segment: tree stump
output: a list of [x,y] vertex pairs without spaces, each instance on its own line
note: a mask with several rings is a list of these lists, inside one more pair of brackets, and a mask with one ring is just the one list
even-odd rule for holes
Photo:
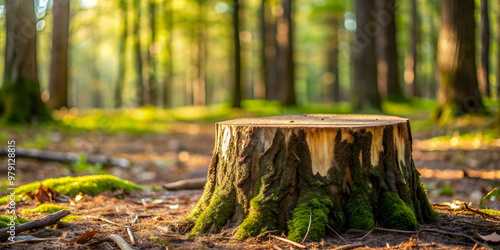
[[409,119],[379,115],[295,115],[271,117],[239,119],[216,123],[216,142],[203,195],[193,211],[184,220],[193,224],[191,235],[200,233],[233,232],[235,238],[247,238],[271,229],[285,230],[291,240],[303,239],[312,217],[308,239],[317,240],[325,236],[325,222],[339,231],[353,228],[367,230],[377,225],[393,229],[415,230],[420,222],[430,221],[437,215],[429,203],[412,158],[412,141]]

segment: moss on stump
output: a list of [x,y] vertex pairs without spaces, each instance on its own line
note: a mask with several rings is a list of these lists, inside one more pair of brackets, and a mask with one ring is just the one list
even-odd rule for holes
[[184,219],[191,227],[191,234],[227,232],[238,238],[247,238],[272,229],[285,231],[291,240],[298,241],[303,239],[311,222],[308,240],[318,240],[326,235],[325,222],[341,232],[351,228],[368,230],[378,224],[388,228],[411,230],[418,228],[418,223],[432,221],[437,214],[430,205],[412,158],[412,141],[409,121],[403,118],[375,115],[301,115],[230,120],[216,124],[216,143],[208,174],[208,180],[202,197],[193,211]]

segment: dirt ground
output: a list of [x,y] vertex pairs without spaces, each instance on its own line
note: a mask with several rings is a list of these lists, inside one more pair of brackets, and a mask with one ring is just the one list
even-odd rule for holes
[[[332,249],[343,246],[347,249],[357,247],[361,249],[380,248],[406,249],[411,248],[434,249],[472,249],[477,242],[479,247],[500,249],[499,243],[486,242],[472,237],[474,232],[485,236],[494,232],[500,233],[500,222],[486,219],[463,208],[451,209],[450,203],[460,204],[466,201],[473,209],[486,192],[500,185],[500,143],[468,149],[432,144],[422,136],[414,135],[413,151],[416,166],[422,175],[422,181],[428,190],[428,196],[435,209],[441,213],[437,222],[427,225],[422,225],[419,233],[391,232],[376,230],[369,232],[353,230],[341,234],[342,239],[331,232],[320,242],[307,242],[303,244],[309,249]],[[233,239],[227,235],[202,235],[192,239],[179,230],[178,220],[188,214],[194,207],[202,191],[160,191],[144,190],[130,193],[105,193],[94,197],[86,196],[80,202],[56,204],[67,207],[70,213],[83,216],[65,228],[49,227],[21,234],[42,238],[58,238],[37,243],[21,243],[0,247],[12,249],[118,249],[114,243],[104,240],[111,234],[119,234],[130,243],[126,228],[138,215],[138,219],[130,228],[139,241],[135,249],[227,249],[291,249],[291,245],[265,235],[243,241]],[[105,169],[108,173],[140,184],[159,185],[180,179],[205,177],[214,143],[214,124],[179,124],[174,125],[174,132],[166,134],[147,134],[105,133],[97,131],[80,132],[68,131],[52,131],[42,137],[47,141],[42,148],[46,150],[68,152],[81,152],[127,158],[132,164],[130,168],[110,167]],[[77,173],[59,163],[19,159],[16,171],[16,183],[20,185],[49,178],[71,175],[82,175],[86,172]],[[41,136],[39,131],[27,129],[21,132],[13,130],[8,133],[20,145],[25,141]],[[97,235],[88,242],[81,244],[67,242],[76,238],[88,230],[98,230]],[[37,202],[32,200],[16,204],[19,210],[37,207]],[[31,220],[41,218],[48,214],[22,215]],[[488,207],[500,208],[500,202],[489,202]],[[0,171],[6,173],[7,164],[0,164]],[[2,186],[2,196],[7,192]],[[2,206],[2,215],[7,213]],[[105,222],[99,218],[110,220]],[[279,236],[279,232],[272,233]]]

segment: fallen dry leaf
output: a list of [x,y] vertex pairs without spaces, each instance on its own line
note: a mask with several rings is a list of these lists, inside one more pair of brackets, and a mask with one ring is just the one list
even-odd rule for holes
[[500,235],[495,232],[489,235],[484,236],[477,233],[474,233],[474,237],[479,238],[486,241],[491,242],[500,242]]
[[40,184],[40,188],[37,189],[33,192],[26,192],[25,194],[36,200],[41,203],[48,202],[54,202],[56,197],[59,196],[59,193],[55,191],[56,190],[50,188],[46,188],[43,184]]
[[190,199],[188,199],[181,201],[180,204],[185,205],[183,204],[188,204],[190,201]]
[[87,230],[86,232],[81,235],[80,236],[77,240],[74,239],[68,242],[71,243],[75,242],[79,244],[80,244],[90,240],[97,234],[97,231],[95,230]]

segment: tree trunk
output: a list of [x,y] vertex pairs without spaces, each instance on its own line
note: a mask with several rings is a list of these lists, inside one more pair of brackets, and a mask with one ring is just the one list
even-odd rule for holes
[[205,15],[204,6],[206,0],[198,0],[198,20],[196,32],[197,40],[197,47],[196,62],[197,74],[193,83],[193,105],[206,105],[206,94],[205,71]]
[[278,100],[279,88],[277,78],[277,69],[276,65],[277,57],[276,23],[276,19],[271,10],[274,5],[274,0],[262,0],[261,6],[262,10],[261,17],[262,41],[262,56],[263,64],[265,67],[265,94],[267,100]]
[[357,111],[370,110],[381,110],[381,102],[378,90],[377,77],[377,65],[375,45],[375,36],[379,27],[372,24],[377,24],[371,12],[375,7],[375,2],[373,1],[356,0],[356,19],[357,23],[356,36],[353,50],[352,50],[354,62],[354,82],[351,91],[351,99],[353,110]]
[[[497,82],[497,98],[500,98],[500,49],[498,49],[497,62]],[[498,15],[497,28],[497,42],[500,43],[500,15]],[[500,0],[498,0],[498,6],[500,6]],[[499,116],[499,125],[500,123],[500,114]]]
[[141,48],[140,33],[141,7],[141,0],[134,0],[133,5],[134,3],[134,8],[136,16],[133,26],[133,45],[134,49],[136,73],[136,88],[137,106],[144,106],[145,102],[144,101],[144,90],[143,65]]
[[377,18],[382,27],[381,30],[381,34],[377,37],[378,53],[378,78],[379,90],[381,91],[382,95],[390,99],[402,99],[404,96],[399,80],[398,58],[396,38],[395,1],[393,0],[377,0],[377,7],[378,11]]
[[490,27],[488,13],[488,0],[481,0],[480,4],[481,14],[481,63],[479,71],[479,83],[481,87],[481,93],[487,97],[491,97],[491,87],[489,79],[489,75],[490,71],[489,69],[490,63],[489,57],[490,49]]
[[156,13],[155,0],[149,0],[148,6],[149,10],[149,26],[151,34],[147,52],[147,79],[145,83],[144,90],[144,101],[145,105],[149,105],[154,106],[156,103],[156,67],[155,58],[157,49],[155,44],[156,40],[156,28],[155,21]]
[[0,115],[2,119],[8,122],[33,122],[51,120],[50,115],[47,110],[41,99],[39,85],[36,54],[36,20],[33,2],[27,1],[5,1],[6,13],[6,36],[4,82],[0,91]]
[[411,31],[409,52],[407,57],[405,61],[405,67],[404,78],[405,82],[408,87],[407,93],[409,97],[417,96],[421,96],[420,91],[418,87],[416,79],[417,67],[417,46],[419,37],[418,36],[418,25],[417,4],[416,0],[412,0],[412,22]]
[[255,236],[268,230],[287,230],[289,239],[296,241],[303,238],[308,228],[310,212],[313,218],[308,239],[317,240],[325,236],[325,222],[341,231],[352,228],[368,230],[378,224],[385,227],[406,230],[415,230],[420,222],[432,220],[436,214],[428,201],[412,158],[412,142],[409,121],[400,117],[365,115],[298,115],[276,117],[241,119],[216,123],[216,143],[203,195],[195,208],[185,221],[194,223],[192,234],[209,232],[230,231],[235,227],[239,227],[234,236],[240,238]]
[[339,51],[338,47],[339,43],[338,37],[339,23],[339,14],[335,13],[328,17],[330,32],[330,42],[328,43],[327,62],[327,71],[323,77],[323,81],[326,86],[324,95],[328,98],[325,99],[330,102],[340,102],[340,93],[339,72],[339,68],[338,57]]
[[167,59],[166,66],[166,76],[163,83],[163,104],[164,108],[172,107],[172,103],[169,94],[173,85],[173,55],[172,51],[173,35],[173,5],[171,0],[167,0],[165,10],[165,23],[166,29],[168,33],[168,38],[166,46]]
[[293,50],[292,5],[292,0],[281,0],[282,14],[278,16],[277,27],[277,41],[278,49],[277,60],[279,89],[278,90],[279,99],[285,106],[292,106],[296,105],[296,100],[294,82],[294,69]]
[[121,34],[121,38],[119,43],[118,60],[118,73],[115,88],[115,99],[114,108],[118,108],[122,107],[123,103],[123,91],[125,78],[126,66],[126,52],[128,32],[128,18],[127,1],[123,0],[120,0],[119,4],[122,15],[123,20]]
[[49,87],[49,94],[48,106],[52,109],[58,109],[68,106],[68,55],[69,43],[68,39],[70,6],[69,0],[54,1],[53,16],[52,50],[51,57]]
[[233,11],[233,19],[234,53],[234,77],[233,100],[232,107],[238,108],[241,107],[242,96],[241,77],[241,50],[240,35],[239,12],[239,0],[234,0]]
[[445,122],[455,117],[468,113],[486,112],[479,92],[475,61],[475,41],[474,4],[474,0],[464,0],[460,1],[448,0],[443,0],[441,7],[441,28],[438,46],[438,64],[440,73],[440,86],[437,94],[438,98],[438,108],[435,114],[435,118],[440,121]]

